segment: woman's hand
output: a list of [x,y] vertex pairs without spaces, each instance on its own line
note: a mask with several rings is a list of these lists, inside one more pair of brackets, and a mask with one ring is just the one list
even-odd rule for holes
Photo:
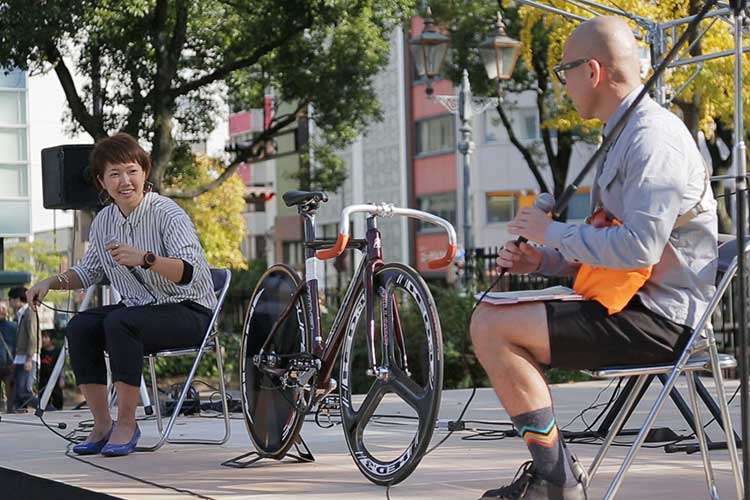
[[49,292],[50,288],[49,280],[46,279],[39,282],[33,286],[26,293],[28,305],[35,311],[37,310],[37,304],[41,303],[41,302]]
[[105,247],[109,252],[117,264],[127,266],[133,267],[142,265],[144,262],[144,256],[146,252],[126,244],[118,243],[110,243]]
[[541,264],[542,258],[542,253],[537,249],[525,243],[520,243],[520,247],[514,240],[506,243],[500,252],[497,261],[498,267],[507,269],[511,274],[527,274],[538,270]]

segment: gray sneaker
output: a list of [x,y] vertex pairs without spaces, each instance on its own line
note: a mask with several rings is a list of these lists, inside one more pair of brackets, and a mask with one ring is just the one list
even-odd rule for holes
[[[479,500],[587,500],[586,490],[584,485],[585,473],[579,463],[574,471],[581,481],[570,487],[563,487],[550,483],[538,476],[531,460],[522,465],[511,484],[497,489],[487,490]],[[583,472],[583,477],[578,473]]]

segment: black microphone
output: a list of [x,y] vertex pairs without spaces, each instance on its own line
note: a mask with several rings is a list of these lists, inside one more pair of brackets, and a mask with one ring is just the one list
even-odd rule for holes
[[[149,286],[145,282],[140,274],[138,273],[136,268],[132,266],[125,266],[134,278],[147,292],[152,298],[155,303],[157,300],[156,296],[152,292]],[[105,241],[105,248],[112,244],[119,245],[117,238],[113,235],[108,235]]]
[[[552,211],[555,205],[555,199],[553,195],[547,192],[543,192],[536,196],[534,204],[535,207],[545,212],[549,212]],[[524,236],[519,236],[516,241],[516,245],[519,245],[528,241]],[[508,270],[508,268],[500,268],[499,275],[505,274]]]

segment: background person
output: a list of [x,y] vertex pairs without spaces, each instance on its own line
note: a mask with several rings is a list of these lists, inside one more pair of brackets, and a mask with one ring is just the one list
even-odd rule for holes
[[39,338],[40,334],[36,314],[30,311],[26,294],[28,290],[24,287],[14,287],[9,290],[8,294],[10,307],[14,309],[16,315],[17,331],[16,347],[14,361],[14,383],[15,387],[14,402],[14,412],[26,412],[28,406],[35,407],[37,403],[33,390],[33,384],[37,374],[39,358]]
[[61,353],[61,348],[56,346],[52,338],[52,334],[55,330],[44,330],[42,333],[42,342],[40,352],[39,379],[39,393],[41,394],[49,382],[54,384],[46,410],[61,410],[63,407],[63,396],[64,378],[62,372],[56,381],[49,381],[57,360]]
[[4,301],[0,301],[0,395],[4,389],[5,399],[5,411],[9,413],[13,411],[14,386],[13,382],[14,378],[14,363],[17,334],[17,324],[8,319],[8,304]]
[[[70,360],[77,381],[94,416],[94,427],[86,441],[72,448],[78,454],[101,453],[108,456],[127,455],[135,449],[140,433],[135,418],[143,366],[143,354],[166,348],[192,347],[201,343],[216,301],[209,267],[192,223],[186,213],[173,201],[150,191],[147,181],[151,168],[150,157],[129,134],[120,133],[97,142],[91,154],[90,165],[95,178],[112,203],[97,214],[91,226],[89,247],[79,264],[62,274],[45,279],[29,290],[29,301],[42,301],[49,289],[76,289],[97,284],[105,275],[122,297],[122,303],[93,309],[75,315],[67,325]],[[107,377],[104,356],[106,348],[118,401],[117,422],[113,423],[108,407],[106,387]]]

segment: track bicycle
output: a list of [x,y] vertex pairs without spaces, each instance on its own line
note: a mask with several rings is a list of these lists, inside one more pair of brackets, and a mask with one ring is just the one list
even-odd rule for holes
[[[432,437],[441,399],[443,371],[442,335],[435,303],[422,277],[411,267],[400,263],[384,263],[377,220],[382,217],[403,216],[434,224],[448,233],[448,245],[445,255],[428,263],[429,268],[436,269],[450,265],[456,254],[456,234],[452,225],[444,219],[422,211],[385,204],[356,204],[343,208],[336,241],[315,238],[315,213],[328,197],[322,192],[292,191],[282,195],[286,206],[296,206],[304,221],[305,280],[286,264],[274,264],[262,276],[253,294],[244,322],[241,346],[241,392],[243,411],[249,434],[260,458],[282,459],[298,442],[305,414],[339,386],[341,421],[347,445],[358,468],[372,482],[382,485],[395,484],[405,479],[418,465]],[[316,260],[335,258],[347,249],[357,249],[364,253],[325,339],[322,335]],[[407,432],[396,431],[398,436],[406,435],[404,446],[393,447],[392,432],[386,445],[376,444],[386,433],[377,410],[381,405],[393,407],[394,400],[406,402],[409,414]],[[366,234],[364,239],[350,239],[350,216],[358,213],[366,213]],[[331,375],[339,364],[340,385]]]

